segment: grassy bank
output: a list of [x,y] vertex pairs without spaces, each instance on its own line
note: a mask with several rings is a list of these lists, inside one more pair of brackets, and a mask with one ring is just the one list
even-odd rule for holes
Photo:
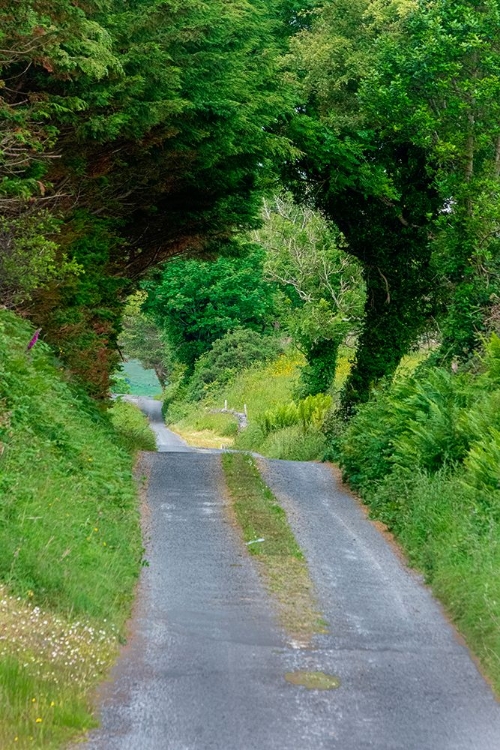
[[142,548],[136,487],[132,475],[133,449],[154,446],[144,420],[127,404],[116,404],[109,414],[99,411],[93,403],[71,387],[47,348],[39,342],[29,354],[25,348],[32,335],[31,327],[8,312],[0,312],[0,747],[55,747],[93,724],[88,693],[108,669],[128,615],[142,558]]
[[[188,401],[182,392],[167,403],[165,411],[168,426],[183,437],[190,445],[211,448],[227,447],[260,453],[266,457],[291,460],[309,460],[322,459],[329,452],[325,419],[309,421],[306,425],[302,420],[289,420],[290,424],[281,424],[279,416],[275,418],[282,410],[300,403],[293,397],[299,382],[301,366],[305,363],[302,355],[295,350],[289,349],[271,363],[244,369],[227,384],[210,391],[202,400]],[[341,346],[335,381],[331,389],[334,404],[349,372],[353,350]],[[248,428],[239,432],[236,418],[230,414],[219,413],[226,403],[230,409],[243,413],[246,404],[248,416]],[[411,372],[422,361],[424,354],[414,353],[404,358],[400,368],[400,372]],[[275,423],[271,430],[265,427],[267,417]]]
[[[287,352],[271,363],[243,370],[230,382],[224,386],[211,392],[203,400],[190,402],[182,399],[176,400],[169,404],[166,411],[166,421],[170,428],[177,432],[191,444],[207,447],[233,447],[253,449],[262,442],[263,437],[258,427],[258,420],[266,410],[289,400],[299,377],[299,368],[302,363],[302,357],[297,352]],[[226,401],[229,408],[242,413],[246,404],[249,420],[249,426],[243,435],[238,435],[237,419],[229,414],[222,414],[216,411],[224,408]]]
[[271,593],[275,599],[281,624],[293,639],[307,644],[315,632],[324,632],[324,625],[318,612],[306,562],[286,519],[286,514],[262,479],[254,459],[246,453],[225,453],[221,459],[230,496],[237,521],[249,550],[259,562],[259,569]]
[[[243,370],[228,384],[212,392],[202,400],[190,402],[182,399],[171,402],[166,411],[166,420],[169,427],[182,436],[188,443],[202,447],[231,447],[247,451],[254,451],[270,457],[294,460],[310,460],[321,457],[325,449],[325,439],[318,427],[311,424],[305,429],[297,423],[267,431],[264,427],[266,413],[279,409],[293,401],[293,394],[298,382],[303,359],[298,352],[292,350],[280,356],[271,363]],[[229,409],[242,413],[246,407],[248,415],[248,428],[239,432],[236,418],[230,414],[222,414],[219,410],[227,403]],[[345,377],[343,366],[340,377]]]

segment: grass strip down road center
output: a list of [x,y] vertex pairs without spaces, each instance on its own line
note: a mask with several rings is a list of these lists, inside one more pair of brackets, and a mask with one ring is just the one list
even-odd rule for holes
[[288,523],[285,512],[261,477],[254,458],[249,453],[225,453],[222,457],[222,464],[233,510],[249,552],[257,560],[259,572],[276,603],[279,621],[291,639],[296,643],[306,646],[315,633],[325,632],[325,623],[317,608],[312,581],[309,574],[307,563]]

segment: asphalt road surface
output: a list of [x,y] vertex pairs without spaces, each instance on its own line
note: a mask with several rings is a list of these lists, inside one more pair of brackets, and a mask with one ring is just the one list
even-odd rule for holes
[[161,401],[146,397],[126,395],[123,399],[135,404],[148,416],[151,427],[155,435],[158,452],[181,452],[193,450],[177,435],[166,428],[162,414],[161,408],[162,404]]
[[[145,469],[150,475],[148,494],[149,568],[145,568],[130,640],[102,696],[101,728],[91,733],[88,746],[94,750],[301,750],[324,748],[351,750],[500,750],[500,706],[430,593],[404,564],[349,494],[340,489],[328,465],[262,460],[261,466],[267,481],[282,503],[307,558],[321,608],[330,626],[329,634],[316,637],[311,649],[294,648],[276,622],[272,602],[262,585],[246,549],[228,517],[219,454],[191,451],[173,438],[173,448],[144,456]],[[329,691],[312,690],[286,682],[285,674],[298,670],[322,671],[340,678],[340,688]]]

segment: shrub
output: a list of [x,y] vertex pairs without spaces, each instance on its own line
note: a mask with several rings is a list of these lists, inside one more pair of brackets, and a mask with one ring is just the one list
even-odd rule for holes
[[465,460],[465,465],[467,472],[465,476],[465,483],[482,490],[500,490],[500,430],[491,427],[488,434],[479,442],[472,446]]
[[459,427],[460,418],[471,400],[473,393],[468,382],[443,369],[433,369],[426,372],[422,379],[417,377],[408,381],[409,388],[396,399],[391,402],[397,419],[402,428],[394,439],[394,448],[393,463],[410,468],[416,466],[431,471],[437,471],[443,466],[461,461],[465,456],[467,449],[467,438]]
[[360,409],[351,422],[340,442],[340,460],[346,474],[352,482],[358,485],[380,479],[392,471],[395,466],[410,468],[417,467],[433,472],[447,465],[459,462],[465,457],[468,447],[468,438],[462,427],[465,412],[474,398],[474,389],[468,376],[456,376],[441,368],[424,369],[415,376],[403,378],[375,394],[374,398]]
[[383,390],[379,390],[371,401],[361,407],[356,415],[352,420],[339,442],[339,460],[345,475],[354,486],[359,486],[368,481],[373,481],[383,478],[391,469],[392,441],[394,432],[400,427],[395,418],[389,394]]
[[164,418],[170,422],[172,422],[171,411],[173,405],[184,400],[186,395],[186,383],[185,370],[184,366],[180,365],[173,369],[168,383],[163,392],[162,403],[162,413]]
[[250,422],[247,428],[239,433],[236,438],[235,447],[241,450],[261,452],[261,446],[265,438],[261,428],[256,422]]
[[271,410],[266,411],[259,419],[259,426],[266,437],[270,433],[299,423],[299,412],[296,404],[292,401],[278,406]]
[[485,347],[486,354],[484,359],[484,363],[486,367],[488,378],[493,382],[500,385],[500,338],[494,331]]
[[190,380],[186,396],[191,400],[200,400],[211,390],[222,386],[231,381],[238,373],[255,365],[275,358],[279,352],[280,346],[276,338],[262,335],[252,330],[240,328],[232,331],[213,343],[211,349],[200,357],[196,362],[193,375]]

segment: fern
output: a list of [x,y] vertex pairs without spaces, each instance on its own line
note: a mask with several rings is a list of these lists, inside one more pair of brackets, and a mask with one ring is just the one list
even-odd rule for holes
[[265,412],[261,417],[258,424],[266,437],[272,432],[297,425],[301,426],[304,433],[312,427],[319,429],[322,427],[325,417],[332,405],[332,400],[331,396],[323,394],[319,394],[314,396],[309,396],[297,403],[292,401]]
[[496,383],[500,383],[500,338],[497,334],[493,332],[486,346],[486,351],[485,362],[487,369],[487,374],[488,378]]
[[500,430],[495,428],[490,428],[489,435],[474,445],[471,449],[465,461],[466,474],[464,480],[466,483],[478,489],[489,490],[500,490]]

